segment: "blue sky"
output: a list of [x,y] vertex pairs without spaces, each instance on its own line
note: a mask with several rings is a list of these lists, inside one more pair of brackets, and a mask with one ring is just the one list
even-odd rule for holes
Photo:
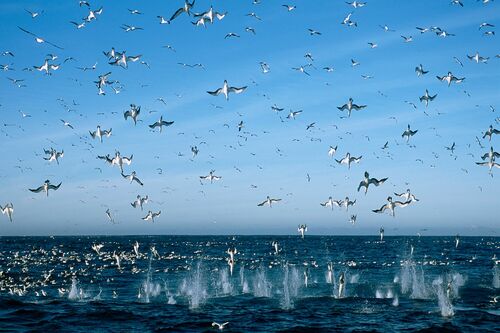
[[[14,223],[0,216],[0,235],[100,234],[295,234],[298,223],[307,223],[311,234],[375,234],[383,224],[387,234],[414,234],[426,228],[425,234],[473,234],[498,235],[499,169],[490,177],[487,168],[474,165],[491,145],[483,139],[483,150],[475,141],[499,117],[489,106],[500,109],[500,65],[498,36],[483,36],[484,31],[495,31],[500,24],[500,4],[464,1],[464,7],[451,5],[449,1],[423,1],[415,2],[371,1],[364,7],[355,9],[341,1],[291,1],[298,8],[289,12],[277,1],[223,1],[196,1],[193,12],[203,12],[212,5],[217,12],[228,12],[225,18],[203,28],[190,24],[193,19],[183,14],[167,25],[160,25],[157,14],[169,18],[183,1],[140,1],[91,2],[91,9],[103,8],[103,14],[78,31],[69,21],[81,22],[89,10],[75,1],[1,1],[0,52],[11,51],[16,57],[0,56],[0,65],[9,64],[14,70],[0,72],[0,112],[3,124],[1,145],[4,157],[0,166],[0,204],[14,203]],[[370,212],[384,204],[387,196],[410,188],[421,201],[396,211],[396,217]],[[125,156],[135,155],[131,166],[125,166],[125,174],[135,170],[145,186],[130,184],[120,176],[119,168],[109,166],[95,156],[115,153],[117,149]],[[151,68],[137,62],[124,69],[109,65],[103,53],[113,47],[130,55],[141,55]],[[124,89],[117,95],[108,87],[106,96],[99,96],[94,82],[99,75],[111,71],[110,80],[118,80]],[[231,95],[229,101],[205,93],[220,87],[226,78],[231,86],[249,86],[243,94]],[[57,54],[61,68],[49,76],[37,71],[22,71],[42,64],[47,54]],[[384,185],[370,188],[367,195],[355,191],[366,170],[375,178],[390,177]],[[319,206],[330,196],[338,200],[347,196],[358,201],[348,212]],[[363,159],[349,170],[326,155],[330,145],[339,147],[334,158],[340,159],[348,152]],[[41,185],[46,178],[63,186],[48,197],[27,190]],[[368,107],[347,117],[336,108],[350,98]],[[42,160],[44,147],[65,150],[59,165]],[[142,106],[137,126],[122,116],[131,103]],[[88,135],[99,125],[114,131],[102,144]],[[432,31],[421,35],[416,27],[437,26],[457,36],[439,38]],[[148,129],[160,116],[176,123],[159,134]],[[467,80],[449,87],[435,78],[450,72]],[[151,198],[144,212],[129,206],[138,194]],[[309,76],[290,69],[309,63],[304,55],[310,51],[314,59]],[[18,25],[65,49],[35,43],[34,38],[18,29]],[[199,177],[214,169],[222,181],[200,184]],[[408,124],[420,131],[406,145],[401,135]],[[150,210],[163,212],[153,225],[140,219]],[[426,90],[439,96],[426,108],[419,100]],[[268,196],[283,199],[271,208],[256,206]],[[490,58],[487,64],[471,62],[466,56],[476,53]],[[357,28],[339,24],[350,11]],[[429,73],[419,78],[413,70],[420,62]],[[123,24],[139,26],[145,30],[126,32],[119,27]],[[290,110],[304,110],[294,121],[285,118]],[[205,69],[182,67],[176,63],[202,63]],[[6,78],[23,79],[26,87],[17,87]],[[110,224],[104,212],[109,208],[118,224]],[[266,62],[272,70],[265,74],[260,70],[259,62]],[[190,146],[197,145],[201,152],[192,160]],[[455,157],[443,148],[456,142]],[[278,115],[270,109],[273,104],[286,109]],[[498,151],[500,137],[493,136],[491,144]],[[83,72],[76,67],[90,67],[97,62],[97,69]],[[354,227],[348,222],[350,214],[358,214]],[[74,131],[62,125],[60,118],[72,123]],[[44,12],[33,19],[25,10]],[[323,34],[311,37],[306,29],[318,30]],[[229,32],[238,33],[241,38],[223,38]],[[413,42],[406,44],[400,36],[413,36]],[[131,15],[127,9],[139,9],[143,15]],[[384,32],[379,25],[387,25],[396,32]],[[483,21],[495,25],[478,30]],[[239,134],[237,124],[242,120],[245,127]],[[306,126],[314,121],[316,127],[306,132]],[[246,32],[245,27],[255,28],[256,35]],[[254,11],[262,20],[245,15]],[[321,68],[329,66],[335,69],[329,73]],[[388,140],[390,149],[380,149]],[[24,119],[18,109],[31,116]],[[351,59],[361,63],[352,68]],[[416,110],[404,101],[416,103]],[[77,60],[63,63],[68,56]],[[372,50],[367,43],[379,44]],[[157,100],[164,97],[166,105]]]

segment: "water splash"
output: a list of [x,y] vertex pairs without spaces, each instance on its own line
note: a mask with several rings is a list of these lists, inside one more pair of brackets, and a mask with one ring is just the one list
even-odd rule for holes
[[500,268],[499,270],[498,265],[495,264],[495,265],[493,268],[493,283],[492,283],[494,288],[500,288]]
[[217,281],[217,286],[223,295],[227,295],[232,293],[233,287],[230,281],[228,269],[222,269],[219,274],[219,278]]
[[271,290],[272,286],[270,282],[269,282],[267,278],[265,269],[261,267],[257,272],[255,275],[253,283],[254,295],[254,296],[259,297],[271,297]]
[[202,305],[207,300],[208,296],[202,273],[201,263],[198,263],[196,268],[188,278],[184,279],[182,283],[180,288],[180,292],[186,295],[188,299],[190,308],[195,309]]
[[292,299],[298,296],[298,292],[300,285],[300,281],[299,274],[297,268],[293,267],[292,268],[287,262],[284,266],[283,279],[283,298],[281,304],[283,309],[293,309],[294,305]]
[[452,317],[454,314],[454,310],[450,300],[447,296],[444,290],[442,277],[439,277],[434,280],[432,284],[436,289],[438,299],[438,303],[442,317]]

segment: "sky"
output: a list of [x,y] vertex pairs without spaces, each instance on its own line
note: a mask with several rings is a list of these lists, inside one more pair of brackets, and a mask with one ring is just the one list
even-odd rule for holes
[[[0,2],[0,52],[13,52],[0,56],[0,65],[10,65],[0,73],[0,145],[3,156],[0,166],[0,206],[12,202],[14,209],[12,224],[5,215],[0,216],[0,235],[161,234],[296,234],[298,224],[308,224],[308,234],[376,234],[382,225],[387,234],[460,235],[498,235],[500,228],[498,217],[500,171],[475,165],[491,146],[498,147],[500,136],[478,141],[491,123],[500,129],[500,50],[497,36],[482,34],[500,26],[500,4],[463,0],[463,7],[444,1],[368,1],[364,7],[355,8],[343,1],[289,1],[297,7],[290,12],[278,1],[196,1],[191,12],[202,13],[211,7],[226,16],[204,27],[191,24],[195,19],[183,13],[168,24],[159,24],[158,16],[171,17],[184,1],[90,1],[90,9],[103,8],[102,14],[78,30],[70,21],[81,23],[90,10],[76,1],[4,1]],[[410,189],[420,201],[396,210],[395,217],[371,212],[386,203],[386,197]],[[145,186],[123,180],[118,167],[108,165],[96,156],[112,154],[117,150],[124,156],[133,155],[132,165],[123,167],[125,175],[135,170]],[[113,48],[130,56],[141,55],[140,61],[130,63],[127,69],[111,65],[104,53]],[[222,86],[224,80],[236,87],[248,86],[242,94],[230,94],[229,100],[206,93]],[[377,179],[389,177],[380,187],[370,186],[367,194],[356,191],[365,171]],[[357,203],[347,211],[320,206],[330,196],[338,200],[348,197]],[[106,85],[106,95],[98,95],[97,77],[108,72],[119,94]],[[47,196],[27,190],[39,186],[47,179],[62,186]],[[349,116],[337,109],[351,97],[365,108]],[[137,125],[122,116],[131,103],[142,106]],[[61,67],[47,75],[32,68],[43,64],[49,54],[58,56],[49,62]],[[112,128],[112,135],[101,143],[88,135],[99,125],[104,129]],[[349,169],[335,162],[349,152],[363,158]],[[65,153],[58,163],[44,161],[44,150],[52,148]],[[148,127],[161,117],[175,123],[160,133]],[[432,31],[422,34],[415,27],[432,27],[444,29],[455,36],[439,37]],[[436,79],[450,72],[466,80],[449,85]],[[143,211],[130,205],[138,195],[150,197]],[[417,132],[407,144],[401,135],[409,123]],[[426,107],[419,99],[427,90],[438,97]],[[271,207],[257,207],[268,196],[283,199]],[[213,170],[222,179],[213,183],[199,180]],[[150,211],[162,211],[154,223],[140,219]],[[37,42],[20,27],[64,49]],[[466,58],[477,53],[490,60],[479,64]],[[343,19],[350,13],[357,26],[342,25]],[[418,77],[414,68],[421,63],[428,74]],[[120,28],[126,23],[143,29],[127,32]],[[291,110],[303,110],[294,120],[286,117]],[[339,146],[333,158],[328,156],[329,146]],[[307,75],[292,69],[308,64]],[[259,62],[268,63],[270,71],[263,74]],[[200,152],[193,159],[190,147],[196,145]],[[177,63],[202,64],[203,68],[182,66]],[[111,223],[104,212],[109,209],[116,223]],[[483,21],[495,26],[478,29]],[[401,36],[412,36],[414,41],[406,43]],[[352,214],[358,216],[355,224],[348,223]],[[19,87],[7,78],[23,80]],[[446,148],[454,143],[456,148],[453,155]],[[64,126],[60,119],[70,122],[74,129]],[[241,37],[224,38],[231,31]],[[322,35],[310,35],[308,29],[319,31]],[[131,14],[128,9],[138,9],[142,14]],[[285,110],[273,112],[273,104]],[[35,19],[27,11],[40,13]],[[238,122],[245,123],[239,133]],[[310,52],[313,61],[303,56]],[[255,34],[244,30],[253,27]],[[379,45],[371,49],[369,42]],[[350,65],[353,58],[359,65]]]

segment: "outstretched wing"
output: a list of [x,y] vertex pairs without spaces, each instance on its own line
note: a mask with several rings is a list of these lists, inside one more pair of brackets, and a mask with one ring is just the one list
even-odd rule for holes
[[409,205],[411,202],[411,200],[409,200],[405,202],[395,201],[394,202],[395,206],[401,207],[405,207]]
[[223,88],[220,88],[214,91],[208,91],[206,92],[214,96],[218,96],[221,93],[222,89]]
[[43,190],[43,186],[41,186],[36,189],[29,189],[31,192],[38,193],[42,191]]
[[238,94],[242,93],[247,87],[248,86],[243,86],[245,87],[229,87],[228,92],[232,92]]
[[62,183],[63,182],[59,183],[58,185],[51,185],[53,184],[48,185],[48,189],[57,190],[58,190]]
[[383,205],[380,209],[375,210],[371,210],[375,213],[383,213],[388,207],[388,205],[387,204]]

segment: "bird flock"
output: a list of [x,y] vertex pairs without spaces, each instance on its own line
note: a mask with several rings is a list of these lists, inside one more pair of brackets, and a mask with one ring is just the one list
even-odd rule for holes
[[[50,12],[49,8],[37,10],[26,8],[12,28],[13,40],[29,47],[34,54],[46,53],[45,57],[34,57],[30,65],[17,60],[22,47],[4,43],[0,59],[2,73],[12,91],[28,91],[32,83],[42,77],[44,84],[53,86],[55,77],[65,76],[65,85],[74,84],[85,92],[79,95],[64,94],[65,87],[59,84],[60,95],[56,103],[65,111],[44,111],[48,116],[0,107],[5,122],[1,129],[4,144],[13,145],[16,151],[27,151],[20,141],[35,125],[47,128],[45,141],[52,143],[48,147],[38,140],[42,155],[35,151],[36,163],[31,163],[13,153],[6,154],[6,165],[23,174],[39,175],[38,181],[23,187],[24,193],[44,193],[47,200],[52,200],[52,192],[64,193],[77,173],[64,162],[71,155],[92,170],[95,180],[109,174],[113,182],[122,180],[134,186],[131,206],[136,209],[154,204],[142,220],[154,222],[160,218],[164,198],[150,193],[161,187],[162,193],[182,193],[182,188],[169,188],[169,179],[177,175],[166,171],[170,162],[162,153],[172,149],[171,137],[183,138],[188,147],[172,156],[188,164],[198,163],[198,175],[181,179],[192,187],[199,186],[198,193],[205,197],[210,187],[219,186],[231,191],[231,180],[247,181],[245,197],[253,198],[246,207],[292,207],[295,194],[286,183],[272,192],[256,194],[268,182],[273,183],[274,173],[265,174],[273,165],[258,159],[260,155],[273,154],[271,161],[287,158],[295,152],[293,145],[300,144],[324,150],[324,155],[315,159],[337,173],[342,173],[350,192],[329,196],[325,202],[318,190],[307,193],[323,207],[344,209],[351,212],[374,191],[388,199],[382,206],[374,205],[362,219],[368,219],[376,213],[388,213],[395,218],[395,210],[426,203],[416,198],[409,188],[409,181],[378,166],[372,166],[373,159],[392,164],[410,155],[414,163],[406,166],[407,171],[425,164],[434,169],[436,162],[429,163],[415,152],[419,137],[426,136],[442,137],[435,126],[425,129],[412,124],[417,116],[404,113],[413,111],[437,127],[446,105],[433,106],[452,89],[464,91],[454,97],[466,103],[473,93],[474,84],[484,78],[460,74],[473,66],[492,66],[493,75],[498,74],[500,54],[485,55],[476,50],[448,58],[447,69],[426,60],[412,65],[399,75],[406,81],[417,79],[413,96],[396,97],[384,89],[383,82],[373,87],[382,103],[389,98],[400,99],[400,108],[411,110],[392,113],[381,121],[398,129],[401,136],[368,135],[371,125],[355,122],[369,115],[375,108],[363,94],[365,82],[377,82],[378,75],[360,72],[370,56],[384,49],[384,43],[393,36],[398,49],[421,43],[425,50],[424,34],[434,35],[440,48],[446,49],[446,40],[462,38],[455,26],[393,26],[382,21],[374,25],[366,19],[366,12],[377,11],[378,3],[353,1],[335,5],[342,19],[331,20],[328,30],[315,28],[318,22],[312,16],[303,31],[303,37],[321,44],[330,43],[327,38],[346,30],[354,37],[358,30],[371,29],[373,38],[363,42],[364,52],[350,52],[337,65],[327,64],[328,56],[301,45],[294,46],[304,50],[303,59],[292,59],[296,65],[288,66],[288,59],[256,59],[251,79],[243,69],[240,75],[237,56],[230,55],[237,43],[250,43],[249,38],[257,39],[266,34],[263,25],[275,15],[284,15],[290,25],[309,3],[280,4],[262,0],[241,2],[238,7],[250,10],[245,14],[225,9],[221,3],[208,6],[204,1],[191,1],[174,1],[158,10],[172,12],[159,15],[144,8],[112,8],[131,20],[122,24],[110,22],[107,17],[107,6],[85,1],[72,1],[64,22],[72,43],[47,30],[41,22]],[[451,164],[459,158],[461,170],[467,175],[472,168],[487,167],[488,174],[493,178],[500,154],[494,149],[499,131],[500,117],[495,117],[494,97],[481,95],[487,109],[476,116],[491,123],[487,128],[474,128],[475,135],[459,138],[450,133],[447,145],[436,146],[432,156],[436,161],[442,153],[451,155]],[[351,95],[335,98],[326,118],[297,103],[273,100],[273,89],[287,89],[290,100],[310,100],[306,93],[312,84],[330,87],[330,77],[335,77],[341,65],[358,79],[358,86],[350,86]],[[146,99],[149,83],[141,81],[142,73],[156,73],[153,52],[169,58],[169,66],[186,74],[196,72],[200,80],[194,80],[189,91],[175,92],[176,97],[158,97],[152,101]],[[175,26],[190,33],[204,34],[212,28],[222,32],[213,48],[168,44],[138,51],[137,43],[127,43],[129,36],[139,36],[144,45],[152,40],[145,35],[158,33],[158,25],[163,29]],[[123,37],[118,47],[111,46],[94,54],[74,51],[79,37],[89,31],[104,33],[102,22],[116,25]],[[195,116],[183,116],[170,111],[179,100],[189,99],[195,89],[197,99],[205,101],[212,116],[208,130],[190,134],[189,121],[197,121]],[[192,61],[201,52],[217,52],[220,45],[227,45],[228,52],[215,56],[236,74],[228,77],[211,70],[210,84],[201,79],[215,64]],[[472,29],[467,25],[468,42],[495,45],[495,23],[478,21]],[[241,107],[252,96],[268,104],[266,112],[274,116],[272,127],[265,121],[255,120],[252,111]],[[486,10],[495,3],[480,1],[451,1],[446,9],[453,16],[477,8]],[[322,192],[334,191],[338,184],[329,185],[328,175],[309,167],[297,192],[322,177]],[[245,169],[247,163],[234,158],[232,171],[219,161],[234,157],[234,151],[240,152],[255,163],[261,185],[256,185],[255,177]],[[14,207],[16,198],[9,198],[9,191],[4,191],[0,199],[6,202],[0,211],[15,223]],[[114,225],[116,212],[98,196],[101,189],[93,188],[102,213]],[[142,136],[151,135],[146,149],[139,139],[127,145],[127,134],[140,132]],[[106,100],[97,110],[84,111],[79,105],[93,99]],[[366,132],[356,145],[343,144],[359,130]],[[118,166],[121,176],[114,177],[100,167],[101,160],[112,169]],[[276,85],[264,90],[259,81],[276,80]],[[297,230],[303,238],[308,225],[300,223]],[[358,222],[356,213],[344,219],[354,225]],[[125,95],[128,107],[112,100]],[[431,77],[444,84],[445,91],[427,79]],[[71,140],[62,140],[60,133],[71,132]],[[224,144],[216,154],[215,137]],[[257,139],[266,141],[259,147],[251,146]],[[145,169],[144,164],[152,165],[156,175]],[[53,166],[48,173],[43,167],[44,161]],[[36,100],[38,93],[32,90],[27,96]],[[149,159],[144,152],[149,149],[156,151]],[[284,80],[278,83],[280,75],[298,81]],[[236,198],[240,193],[234,189],[229,196]],[[492,79],[498,92],[498,75]],[[380,142],[372,149],[373,137]],[[270,139],[272,129],[280,133]],[[302,128],[300,135],[294,130],[298,125]],[[121,191],[107,185],[107,191]],[[353,199],[362,190],[364,196]],[[232,114],[230,119],[219,114]],[[182,53],[186,59],[173,55]],[[358,185],[350,184],[351,177]],[[127,157],[118,150],[127,151]]]

